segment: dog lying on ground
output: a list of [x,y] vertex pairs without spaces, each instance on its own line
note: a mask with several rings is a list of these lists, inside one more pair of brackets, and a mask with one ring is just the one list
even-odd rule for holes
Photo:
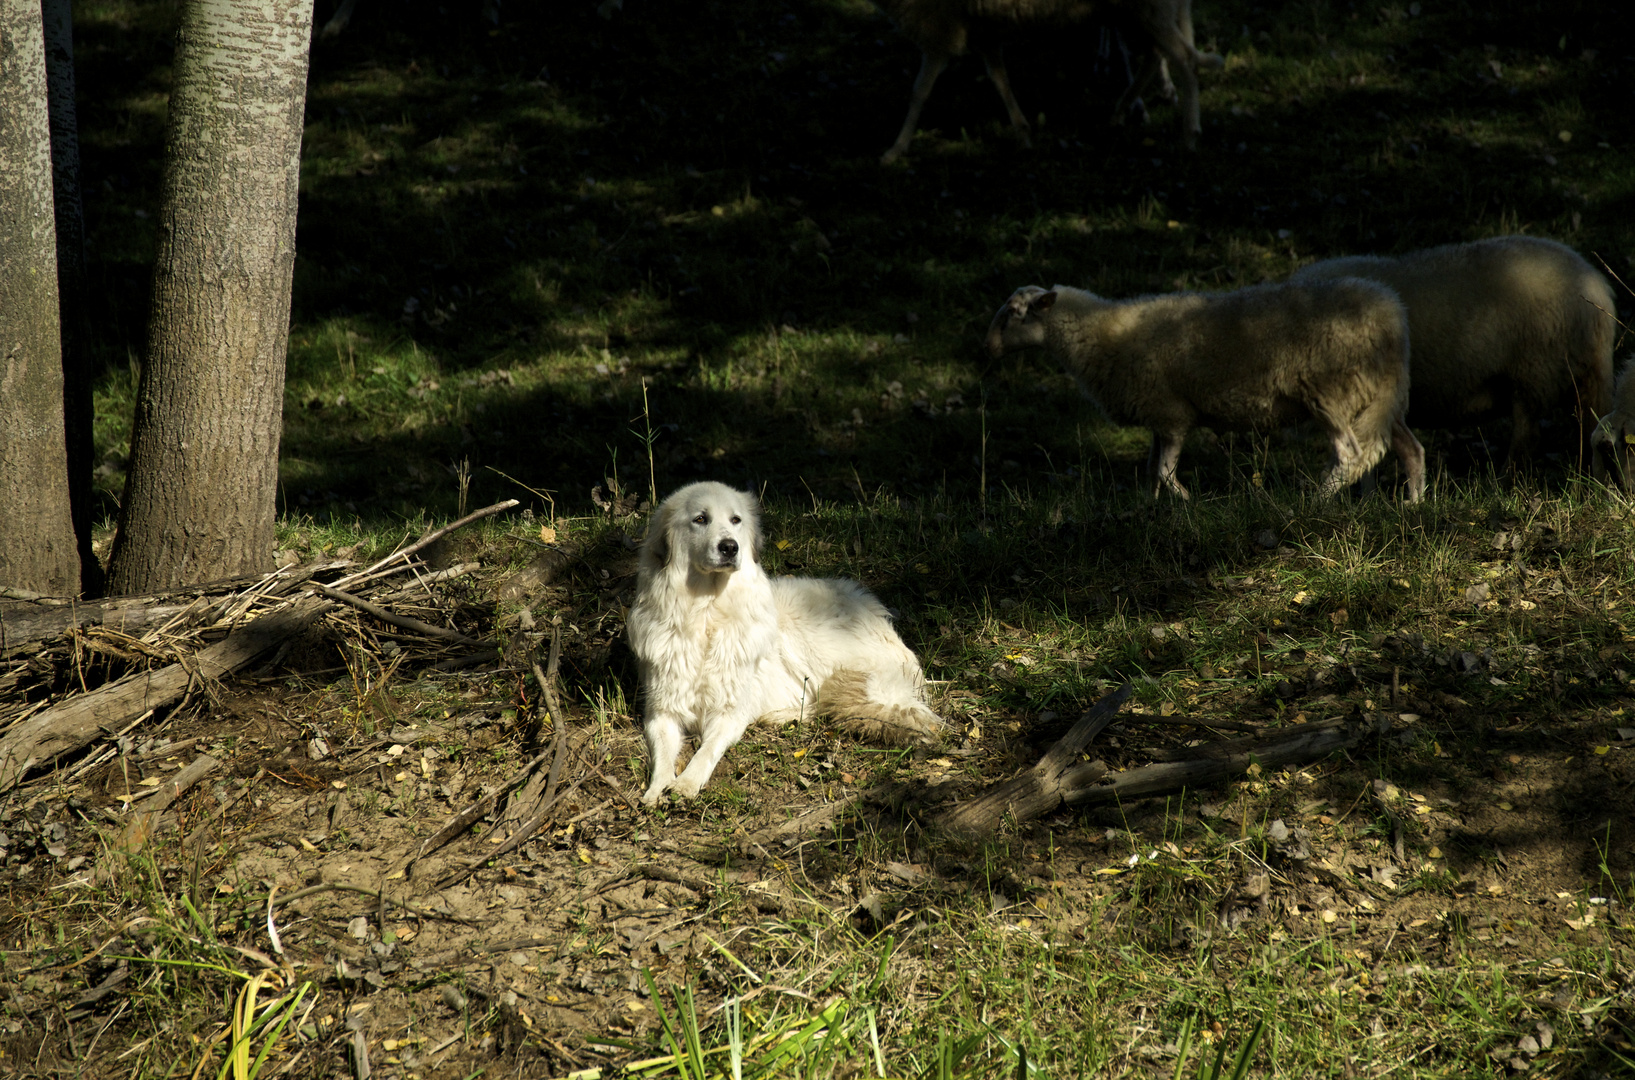
[[[643,802],[652,806],[668,790],[683,798],[697,795],[725,753],[753,723],[779,725],[811,715],[830,716],[847,730],[886,744],[909,745],[933,742],[946,723],[925,704],[923,675],[918,660],[898,636],[881,601],[856,581],[767,576],[760,565],[761,539],[756,498],[718,482],[698,482],[674,492],[657,507],[640,552],[636,598],[627,620],[628,638],[638,661],[645,700],[645,733],[652,771]],[[685,736],[698,735],[699,748],[678,777],[674,768]]]

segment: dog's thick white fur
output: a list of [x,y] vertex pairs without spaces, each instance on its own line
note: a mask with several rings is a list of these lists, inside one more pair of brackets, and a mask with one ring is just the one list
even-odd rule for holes
[[[641,550],[636,598],[627,620],[628,639],[638,660],[645,699],[645,732],[652,773],[643,801],[652,806],[667,790],[684,797],[696,796],[726,752],[754,722],[778,725],[810,715],[829,715],[848,730],[887,743],[901,745],[932,742],[946,724],[925,704],[923,675],[917,657],[899,638],[882,603],[856,581],[767,576],[760,565],[761,537],[755,496],[716,482],[698,482],[674,492],[657,507]],[[698,735],[700,744],[683,773],[676,775],[676,762],[686,735]]]

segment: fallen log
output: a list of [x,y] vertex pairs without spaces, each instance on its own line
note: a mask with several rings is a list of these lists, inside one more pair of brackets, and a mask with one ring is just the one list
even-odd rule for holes
[[943,813],[937,823],[950,830],[975,835],[995,833],[1005,822],[1020,823],[1039,817],[1063,805],[1096,805],[1177,792],[1187,788],[1207,787],[1244,776],[1254,764],[1266,770],[1316,761],[1390,729],[1390,721],[1382,714],[1366,714],[1358,718],[1321,721],[1193,747],[1187,760],[1158,763],[1113,774],[1103,761],[1077,762],[1093,737],[1114,720],[1130,692],[1128,685],[1097,702],[1035,766],[1021,775]]
[[[475,642],[453,631],[391,614],[340,588],[412,570],[411,557],[428,545],[470,523],[516,506],[516,499],[488,506],[431,532],[366,569],[327,586],[310,580],[323,563],[260,576],[252,587],[229,595],[212,610],[211,622],[224,620],[229,626],[250,615],[250,608],[304,583],[308,591],[283,607],[233,626],[225,638],[202,651],[161,668],[136,672],[13,724],[0,739],[0,793],[17,785],[33,770],[62,755],[78,751],[97,738],[118,734],[132,727],[152,711],[176,702],[198,683],[221,680],[284,643],[342,601],[362,607],[400,626],[407,625],[421,635]],[[2,589],[6,597],[46,607],[77,607],[74,602],[57,602],[15,589]]]
[[150,597],[116,599],[89,603],[0,605],[0,659],[36,651],[40,643],[60,637],[76,627],[104,626],[128,633],[161,624],[190,607],[194,601],[179,603],[157,603]]
[[169,704],[182,697],[196,680],[218,680],[243,667],[309,625],[313,619],[334,604],[305,597],[289,607],[251,621],[188,660],[156,670],[135,673],[39,713],[9,730],[0,741],[0,793],[17,785],[30,770],[58,756],[76,751],[100,736],[113,735],[148,712]]
[[1092,805],[1176,792],[1186,788],[1206,787],[1243,776],[1254,763],[1267,771],[1291,764],[1304,764],[1320,760],[1337,750],[1351,748],[1365,739],[1390,731],[1391,725],[1386,714],[1365,714],[1359,718],[1321,721],[1285,728],[1261,736],[1223,741],[1196,747],[1200,756],[1186,761],[1155,764],[1108,775],[1105,768],[1091,776],[1087,766],[1081,775],[1065,774],[1063,802],[1073,805]]
[[[1067,792],[1081,786],[1087,779],[1084,766],[1070,768],[1098,733],[1116,718],[1119,710],[1132,694],[1131,685],[1125,684],[1094,704],[1035,766],[1014,779],[996,786],[977,798],[958,805],[941,815],[937,822],[948,830],[973,834],[996,832],[1007,818],[1020,822],[1039,817],[1061,805]],[[1106,765],[1089,763],[1105,772]]]
[[[219,604],[246,598],[281,596],[320,572],[349,565],[345,562],[321,561],[306,565],[285,567],[263,575],[245,575],[150,593],[111,597],[89,601],[24,594],[18,589],[0,589],[0,659],[37,651],[40,645],[65,635],[74,630],[99,626],[134,636],[188,614],[203,618]],[[27,602],[8,602],[7,596]],[[190,618],[181,620],[190,624],[198,620]]]

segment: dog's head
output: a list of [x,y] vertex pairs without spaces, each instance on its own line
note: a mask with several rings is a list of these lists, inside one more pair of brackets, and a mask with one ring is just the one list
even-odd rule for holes
[[643,567],[653,573],[666,568],[710,574],[733,573],[749,562],[759,565],[761,544],[757,500],[750,494],[721,483],[708,481],[691,484],[666,497],[656,510],[641,551]]

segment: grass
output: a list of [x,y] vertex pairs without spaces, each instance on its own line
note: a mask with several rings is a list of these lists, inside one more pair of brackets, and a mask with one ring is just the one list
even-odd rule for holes
[[[251,990],[273,872],[251,834],[333,811],[278,759],[292,804],[259,787],[238,806],[248,820],[200,853],[171,831],[132,856],[97,838],[104,792],[79,787],[4,804],[0,971],[17,991],[0,1023],[0,1062],[27,1075],[201,1075],[345,1069],[346,1021],[368,1013],[376,1071],[442,1076],[384,1046],[448,1020],[442,985],[463,987],[458,1065],[631,1076],[1602,1076],[1631,1068],[1628,749],[1635,535],[1628,504],[1578,475],[1560,446],[1513,486],[1491,476],[1501,432],[1423,433],[1436,468],[1425,504],[1310,497],[1322,451],[1305,435],[1193,437],[1180,463],[1193,503],[1145,498],[1146,433],[1108,426],[1062,376],[1025,357],[989,364],[978,343],[995,306],[1018,284],[1068,282],[1114,296],[1275,280],[1311,259],[1521,232],[1562,239],[1628,279],[1635,134],[1627,107],[1629,14],[1587,2],[1385,5],[1198,0],[1198,36],[1227,66],[1203,75],[1203,149],[1181,155],[1167,104],[1147,127],[1109,132],[1074,38],[1019,43],[1011,71],[1039,145],[1021,153],[973,60],[943,78],[904,168],[879,169],[912,80],[913,52],[864,0],[629,4],[603,19],[592,5],[503,5],[498,23],[417,1],[372,13],[312,58],[281,464],[279,548],[302,557],[377,554],[466,508],[517,496],[533,514],[466,529],[450,550],[503,574],[536,556],[543,524],[582,557],[547,593],[503,603],[486,575],[459,597],[461,622],[521,634],[520,606],[563,622],[563,697],[598,769],[633,790],[644,779],[633,670],[621,650],[619,592],[642,519],[598,512],[588,492],[607,479],[648,498],[706,476],[762,492],[773,572],[859,577],[890,605],[966,741],[927,755],[849,746],[816,724],[746,737],[696,803],[581,825],[478,889],[552,869],[528,907],[574,920],[526,971],[444,966],[425,926],[397,947],[429,968],[374,983],[334,974],[352,912],[289,919],[285,947],[305,968]],[[452,804],[434,784],[511,772],[533,720],[527,676],[409,670],[361,625],[356,641],[320,643],[243,718],[202,708],[177,718],[248,777],[286,743],[357,747],[399,724],[482,718],[440,742],[432,782],[351,776],[351,819],[296,857],[352,863],[428,835]],[[1094,749],[1116,769],[1179,753],[1209,733],[1184,721],[1271,725],[1383,711],[1399,718],[1391,736],[1332,760],[1155,802],[1055,815],[977,845],[886,807],[762,859],[738,848],[747,821],[892,779],[914,782],[931,803],[1031,764],[1091,701],[1128,679],[1136,698]],[[99,300],[98,480],[110,520],[122,487],[155,231],[174,1],[102,0],[75,8],[90,251]],[[629,964],[626,936],[593,892],[667,841],[664,858],[703,860],[722,884],[681,911],[714,941]],[[41,1016],[95,988],[124,963],[128,989],[42,1039]],[[818,903],[770,916],[755,905],[766,883]]]

